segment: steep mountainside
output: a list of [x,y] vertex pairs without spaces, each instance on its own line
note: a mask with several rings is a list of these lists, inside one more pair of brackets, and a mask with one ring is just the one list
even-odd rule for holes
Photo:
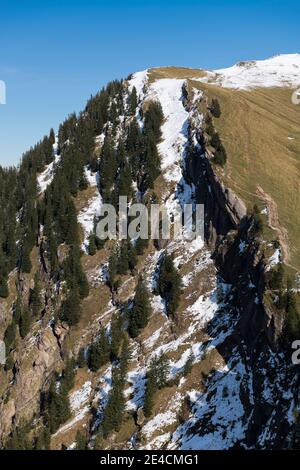
[[[0,443],[3,448],[25,448],[182,449],[289,448],[298,445],[299,371],[291,360],[291,342],[300,335],[298,271],[300,267],[299,204],[300,107],[291,102],[293,87],[300,86],[300,55],[294,54],[257,62],[248,62],[214,72],[173,67],[158,68],[136,73],[123,81],[114,81],[89,101],[80,116],[70,115],[54,136],[54,131],[24,155],[19,169],[1,169],[0,210],[0,336],[6,343],[7,363],[0,370]],[[172,220],[177,205],[202,203],[205,208],[205,239],[197,238],[191,242],[172,239],[101,242],[96,231],[101,205],[110,201],[118,210],[118,196],[127,195],[129,202],[162,203]]]

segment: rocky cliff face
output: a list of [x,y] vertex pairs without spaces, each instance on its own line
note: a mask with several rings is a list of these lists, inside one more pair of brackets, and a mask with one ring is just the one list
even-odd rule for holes
[[[205,204],[205,243],[198,239],[190,243],[171,240],[163,245],[172,254],[183,281],[183,290],[176,323],[167,316],[164,303],[156,291],[158,264],[164,249],[158,249],[151,243],[138,262],[136,273],[124,275],[117,293],[112,296],[106,282],[109,249],[105,247],[93,256],[83,255],[83,267],[90,283],[90,292],[83,305],[84,315],[78,327],[69,329],[66,325],[53,322],[53,313],[61,301],[64,292],[49,280],[43,252],[43,239],[38,240],[39,247],[32,256],[43,274],[44,313],[42,319],[34,324],[15,352],[13,370],[2,374],[3,384],[0,388],[0,439],[3,445],[10,432],[24,420],[34,419],[38,423],[42,392],[47,389],[51,377],[62,370],[64,357],[76,356],[80,348],[87,350],[99,330],[99,324],[109,327],[113,313],[133,297],[139,274],[143,273],[151,293],[152,315],[148,325],[138,338],[131,340],[132,355],[125,386],[126,416],[121,430],[111,435],[102,445],[106,448],[188,449],[259,448],[273,448],[290,447],[293,438],[294,412],[298,404],[297,388],[299,379],[287,355],[279,350],[278,341],[282,328],[282,320],[264,300],[266,264],[259,240],[253,234],[253,222],[242,200],[223,184],[221,176],[214,167],[206,143],[201,107],[206,106],[206,95],[193,90],[185,79],[167,78],[151,81],[147,71],[134,75],[127,84],[129,90],[136,86],[138,98],[136,115],[143,126],[143,110],[150,99],[160,101],[165,118],[162,128],[162,139],[158,147],[161,157],[161,174],[156,181],[155,192],[171,214],[175,204],[195,202]],[[91,446],[102,418],[111,384],[112,366],[108,365],[95,372],[84,368],[77,371],[74,387],[69,394],[72,416],[52,437],[51,447],[73,446],[77,430],[86,430]],[[146,419],[142,411],[147,369],[152,359],[163,352],[168,356],[170,363],[169,386],[158,391],[152,416]],[[78,220],[93,220],[96,200],[100,200],[95,174],[90,171],[89,186],[78,197]],[[187,376],[182,373],[187,360],[192,355],[191,371]],[[28,295],[28,285],[21,288],[20,278],[15,281],[23,296]],[[8,305],[0,320],[10,315]]]

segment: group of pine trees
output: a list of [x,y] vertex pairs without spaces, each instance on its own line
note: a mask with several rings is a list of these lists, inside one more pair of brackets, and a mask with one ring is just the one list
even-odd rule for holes
[[88,352],[87,363],[90,369],[94,372],[98,371],[102,366],[106,365],[109,361],[114,362],[120,358],[120,352],[124,337],[124,326],[122,317],[120,313],[115,313],[111,320],[109,335],[108,335],[106,330],[102,325],[98,335],[91,345]]
[[131,353],[128,338],[126,334],[123,334],[122,342],[118,360],[115,359],[112,370],[112,386],[108,396],[107,403],[103,415],[101,426],[101,432],[105,438],[113,431],[119,431],[124,418],[126,402],[124,394],[124,390],[126,382],[126,378],[128,367],[128,363],[130,359]]
[[57,376],[54,377],[47,392],[42,396],[42,415],[45,426],[49,429],[51,434],[55,433],[61,425],[69,419],[71,414],[68,392],[74,387],[75,375],[75,360],[69,357],[66,361],[65,367],[62,373],[61,377],[57,378]]
[[137,253],[136,249],[131,240],[123,240],[119,246],[114,247],[109,258],[108,267],[108,273],[109,277],[108,282],[110,287],[112,291],[117,290],[119,281],[117,278],[118,275],[124,275],[129,272],[133,273],[137,263]]
[[4,334],[4,340],[6,348],[7,359],[5,367],[7,371],[13,368],[13,363],[11,353],[15,348],[17,339],[19,332],[19,337],[23,339],[28,334],[32,322],[39,317],[42,306],[40,278],[37,271],[34,278],[34,286],[30,291],[28,304],[24,304],[22,297],[19,294],[13,306],[13,313],[11,321],[7,327]]
[[[163,114],[160,104],[156,102],[150,102],[143,116],[144,122],[142,131],[135,116],[132,116],[130,121],[123,131],[125,136],[124,144],[120,139],[116,144],[114,133],[110,129],[106,134],[102,148],[99,165],[100,190],[104,201],[113,204],[118,210],[118,198],[125,195],[130,200],[133,194],[132,187],[133,180],[137,183],[139,189],[143,194],[149,188],[153,188],[154,182],[160,171],[160,157],[157,149],[157,145],[161,137],[160,127],[163,121]],[[129,107],[129,112],[133,111],[134,106],[136,106],[136,92],[134,88],[132,94],[131,103]]]

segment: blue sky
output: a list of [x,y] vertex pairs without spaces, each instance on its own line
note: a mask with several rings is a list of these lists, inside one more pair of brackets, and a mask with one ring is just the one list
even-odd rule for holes
[[5,81],[7,89],[7,105],[0,105],[0,164],[5,165],[17,164],[23,152],[49,131],[50,127],[56,128],[68,113],[82,109],[88,97],[112,79],[126,77],[129,73],[152,66],[169,65],[210,68],[222,68],[241,60],[266,58],[279,53],[294,53],[300,50],[299,31],[300,5],[299,1],[268,0],[240,1],[199,1],[188,0],[116,1],[92,0],[13,1],[0,0],[0,79]]

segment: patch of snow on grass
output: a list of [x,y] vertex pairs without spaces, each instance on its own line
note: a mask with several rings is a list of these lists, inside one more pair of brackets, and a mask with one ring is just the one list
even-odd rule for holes
[[266,60],[256,61],[241,62],[231,67],[217,70],[208,73],[207,77],[197,78],[196,80],[204,82],[214,83],[223,87],[245,90],[258,87],[292,87],[300,85],[300,54],[289,54],[276,56]]
[[149,439],[152,435],[160,429],[164,428],[177,421],[177,417],[179,408],[181,401],[181,393],[176,392],[172,398],[171,402],[169,403],[168,410],[162,413],[157,414],[144,425],[142,429],[142,433]]
[[92,389],[91,382],[87,380],[80,389],[72,393],[70,397],[70,406],[72,411],[75,411],[81,408],[83,404],[85,404],[89,399]]
[[86,166],[85,166],[84,170],[85,176],[88,182],[91,187],[95,187],[98,186],[98,182],[99,176],[98,172],[94,173]]
[[158,146],[161,157],[161,167],[165,177],[169,181],[174,181],[179,182],[182,176],[180,165],[183,159],[184,148],[187,141],[188,118],[189,114],[185,109],[182,102],[182,87],[185,80],[173,79],[161,79],[152,84],[147,97],[151,97],[152,94],[157,97],[161,104],[165,120],[161,128],[162,134],[162,141]]
[[276,249],[272,256],[269,259],[269,267],[272,267],[280,263],[281,261],[281,251],[279,247],[278,249]]
[[99,192],[98,194],[89,200],[87,207],[81,210],[78,216],[78,222],[82,225],[84,232],[84,240],[82,244],[82,249],[87,253],[88,245],[88,239],[90,234],[94,228],[94,217],[100,215],[102,203],[102,198]]
[[144,94],[144,87],[146,84],[148,80],[148,70],[143,70],[145,71],[141,71],[134,73],[129,81],[129,88],[131,92],[133,87],[135,87],[137,92],[137,96],[140,100]]
[[[190,419],[178,427],[172,438],[174,444],[177,441],[181,450],[208,450],[227,449],[231,447],[237,442],[244,437],[247,427],[248,420],[245,417],[245,410],[240,398],[240,394],[241,382],[246,387],[250,403],[253,404],[252,380],[251,374],[245,367],[241,357],[233,357],[230,362],[221,369],[216,371],[209,383],[207,391],[204,393],[194,390],[190,391],[189,395],[191,403],[191,415]],[[201,425],[194,427],[199,422]]]

